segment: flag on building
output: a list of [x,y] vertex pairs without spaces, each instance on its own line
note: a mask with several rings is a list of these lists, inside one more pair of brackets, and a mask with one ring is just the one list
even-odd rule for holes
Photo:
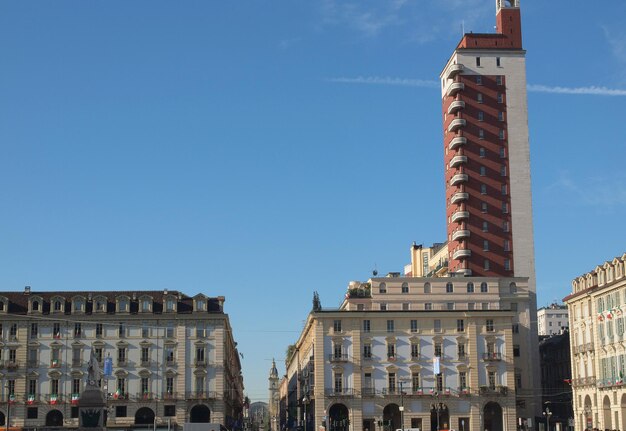
[[73,394],[72,395],[71,402],[73,405],[77,405],[79,400],[79,394],[75,393]]
[[16,399],[14,394],[10,394],[9,399],[9,404],[15,404],[15,399]]
[[34,395],[30,394],[27,399],[27,404],[32,405],[34,402],[34,397],[35,399]]
[[51,396],[50,394],[50,404],[55,405],[57,404],[57,396],[56,394],[52,394]]
[[114,399],[118,399],[119,398],[121,394],[121,390],[118,388],[115,393],[114,395]]

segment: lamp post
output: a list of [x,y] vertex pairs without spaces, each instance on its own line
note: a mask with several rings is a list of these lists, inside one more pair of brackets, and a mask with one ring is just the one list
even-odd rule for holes
[[303,431],[307,431],[307,406],[309,402],[309,399],[307,395],[305,395],[302,400],[304,408],[303,428]]
[[547,405],[546,408],[543,414],[545,416],[546,420],[546,426],[547,430],[545,431],[550,431],[550,418],[552,414],[552,413]]
[[435,403],[431,405],[432,409],[435,410],[437,421],[437,431],[441,430],[440,429],[440,413],[443,409],[443,405],[439,402],[439,395],[438,391],[433,392],[433,396],[435,399]]
[[404,381],[403,380],[399,380],[400,391],[401,401],[401,405],[399,409],[401,414],[401,430],[404,431],[404,409],[403,396],[404,394],[403,389],[403,385]]
[[6,427],[6,431],[9,431],[10,423],[10,417],[11,399],[11,395],[10,391],[11,387],[7,381],[5,387],[6,388],[7,396],[7,408]]

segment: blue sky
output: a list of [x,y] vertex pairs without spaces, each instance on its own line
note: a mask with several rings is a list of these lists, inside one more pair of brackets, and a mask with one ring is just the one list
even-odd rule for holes
[[[490,32],[495,24],[494,0],[334,1],[78,1],[5,1],[0,4],[0,190],[2,202],[0,252],[2,290],[19,290],[30,284],[34,290],[175,289],[192,294],[223,295],[242,354],[246,389],[252,400],[265,400],[270,359],[276,356],[281,373],[284,348],[296,339],[317,290],[325,307],[337,306],[350,279],[366,279],[375,266],[381,273],[403,270],[412,241],[427,244],[445,239],[442,126],[438,76],[462,31]],[[526,1],[521,4],[527,62],[537,277],[540,306],[567,295],[573,278],[626,251],[623,216],[626,206],[624,107],[626,100],[626,2],[611,2],[595,8],[584,2]]]

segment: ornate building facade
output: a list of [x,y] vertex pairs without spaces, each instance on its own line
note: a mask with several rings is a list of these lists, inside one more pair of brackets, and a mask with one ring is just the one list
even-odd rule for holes
[[225,297],[208,297],[201,294],[191,297],[175,291],[32,292],[28,286],[24,292],[0,292],[0,425],[6,425],[10,415],[10,425],[25,428],[65,427],[74,428],[78,426],[77,402],[85,383],[87,364],[92,348],[106,375],[98,382],[108,397],[108,428],[126,428],[133,425],[152,425],[156,427],[180,426],[185,422],[217,422],[232,428],[237,426],[241,418],[243,399],[243,382],[239,357],[228,316],[223,309]]
[[598,266],[594,270],[580,276],[572,281],[572,293],[563,299],[569,310],[570,344],[573,394],[576,429],[596,428],[603,429],[624,429],[626,425],[626,387],[623,382],[626,375],[626,336],[625,332],[626,316],[626,254]]

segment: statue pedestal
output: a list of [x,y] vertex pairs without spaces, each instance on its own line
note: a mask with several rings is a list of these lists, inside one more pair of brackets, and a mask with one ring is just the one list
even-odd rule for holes
[[93,384],[88,383],[81,395],[78,401],[79,425],[79,431],[103,431],[105,430],[107,406],[106,405],[106,400],[102,389]]

